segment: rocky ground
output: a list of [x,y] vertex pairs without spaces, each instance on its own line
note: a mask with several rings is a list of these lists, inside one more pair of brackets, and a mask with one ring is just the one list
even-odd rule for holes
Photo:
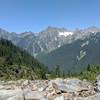
[[81,81],[81,80],[73,78],[74,79],[62,79],[58,78],[53,80],[24,80],[24,79],[16,81],[0,81],[0,100],[100,100],[100,74],[97,78],[97,80],[95,84],[86,81],[86,80]]

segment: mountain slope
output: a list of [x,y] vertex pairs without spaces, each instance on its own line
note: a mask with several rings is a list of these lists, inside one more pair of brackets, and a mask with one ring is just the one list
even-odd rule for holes
[[47,69],[44,65],[40,63],[26,52],[15,46],[9,41],[8,40],[0,39],[0,79],[13,79],[26,78],[30,79],[39,78],[45,78],[45,76]]
[[45,64],[49,66],[49,68],[51,68],[56,65],[60,65],[62,70],[66,71],[67,72],[77,72],[81,71],[89,64],[100,63],[100,33],[96,33],[96,36],[95,34],[90,35],[90,37],[88,37],[82,40],[80,39],[76,40],[76,41],[69,44],[67,44],[53,51],[48,54],[40,55],[37,56],[38,60]]

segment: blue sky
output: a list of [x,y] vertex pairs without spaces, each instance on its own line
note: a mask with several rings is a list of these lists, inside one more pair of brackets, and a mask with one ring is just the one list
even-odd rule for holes
[[60,27],[64,27],[68,29],[73,30],[76,28],[85,28],[91,26],[95,26],[100,27],[100,0],[0,0],[0,28],[2,28],[12,32],[12,31],[20,33],[20,32],[29,31],[38,32],[44,29],[49,26]]

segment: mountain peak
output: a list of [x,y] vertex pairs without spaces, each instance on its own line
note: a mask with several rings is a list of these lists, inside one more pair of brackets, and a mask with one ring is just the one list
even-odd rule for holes
[[24,32],[20,34],[21,37],[32,36],[34,36],[34,33],[30,31],[28,32]]
[[100,28],[93,26],[87,28],[83,31],[90,32],[94,32],[92,33],[96,32],[99,32],[100,30]]
[[66,28],[62,27],[62,28],[49,26],[44,30],[61,30],[68,31]]

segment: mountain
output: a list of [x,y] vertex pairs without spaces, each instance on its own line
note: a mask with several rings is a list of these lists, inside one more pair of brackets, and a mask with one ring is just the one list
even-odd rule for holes
[[87,33],[90,34],[89,37],[84,37],[86,38],[80,39],[80,38],[73,42],[69,44],[66,44],[55,50],[47,54],[41,55],[39,55],[37,56],[38,60],[45,64],[49,66],[50,70],[51,69],[56,65],[59,65],[63,71],[64,70],[66,72],[79,72],[83,70],[87,67],[88,64],[91,64],[100,63],[100,32],[95,32],[95,34],[93,34]]
[[25,51],[24,51],[18,47],[12,44],[11,41],[6,40],[4,39],[0,39],[0,79],[16,79],[25,78],[30,79],[41,78],[45,78],[45,75],[47,71],[47,67],[46,67],[42,64],[40,63]]
[[22,48],[30,53],[30,54],[35,56],[36,55],[40,53],[47,53],[57,48],[58,48],[67,42],[67,35],[70,39],[70,37],[73,33],[74,32],[70,32],[64,28],[57,28],[53,27],[49,27],[44,30],[40,32],[39,32],[37,36],[33,35],[36,34],[31,32],[26,32],[19,34],[14,33],[10,33],[2,29],[0,29],[0,37],[6,39],[10,40],[16,45]]
[[[80,69],[78,70],[84,69],[83,67],[87,65],[89,63],[94,62],[94,64],[97,59],[97,62],[99,58],[97,52],[99,52],[95,48],[100,48],[99,47],[98,43],[95,44],[95,41],[97,41],[97,37],[100,38],[98,34],[100,33],[100,28],[94,27],[94,26],[84,29],[76,29],[75,31],[71,31],[67,29],[63,28],[50,27],[50,26],[44,30],[40,32],[35,35],[37,33],[29,32],[24,32],[19,34],[15,33],[14,32],[10,33],[3,29],[0,29],[0,38],[6,39],[9,40],[15,45],[21,48],[26,51],[33,56],[37,57],[40,61],[52,68],[53,66],[57,64],[61,66],[62,66],[63,71],[65,69],[69,71],[72,69],[74,70],[76,69]],[[81,68],[76,68],[79,66]],[[95,50],[94,51],[94,52],[91,51]],[[83,57],[84,59],[84,60],[82,59]],[[73,67],[74,65],[74,69]],[[92,39],[94,40],[91,40]],[[85,45],[87,46],[84,46]]]
[[31,32],[26,32],[19,34],[13,33],[15,32],[11,33],[10,33],[2,29],[0,29],[0,37],[6,39],[10,40],[16,45],[22,48],[27,51],[32,55],[34,55],[34,56],[39,54],[42,53],[46,53],[51,52],[51,51],[56,49],[57,48],[58,48],[67,43],[70,43],[72,40],[71,36],[73,35],[73,32],[70,31],[64,28],[57,28],[53,27],[49,27],[44,30],[40,32],[39,32],[37,36],[33,35],[36,34]]
[[[88,37],[90,37],[90,35],[97,33],[95,32],[100,32],[100,29],[95,27],[90,27],[86,29],[80,30],[82,29],[76,29],[75,31],[71,31],[67,29],[63,28],[50,27],[50,26],[48,27],[44,30],[38,33],[34,33],[29,31],[30,32],[24,32],[19,34],[15,33],[14,32],[10,33],[2,29],[0,29],[0,37],[8,40],[11,40],[15,45],[20,47],[21,48],[22,48],[30,53],[31,55],[37,57],[35,56],[49,53],[54,50],[61,47],[62,46],[66,44],[69,44],[79,39],[83,39],[82,40]],[[36,34],[38,35],[35,35]]]

